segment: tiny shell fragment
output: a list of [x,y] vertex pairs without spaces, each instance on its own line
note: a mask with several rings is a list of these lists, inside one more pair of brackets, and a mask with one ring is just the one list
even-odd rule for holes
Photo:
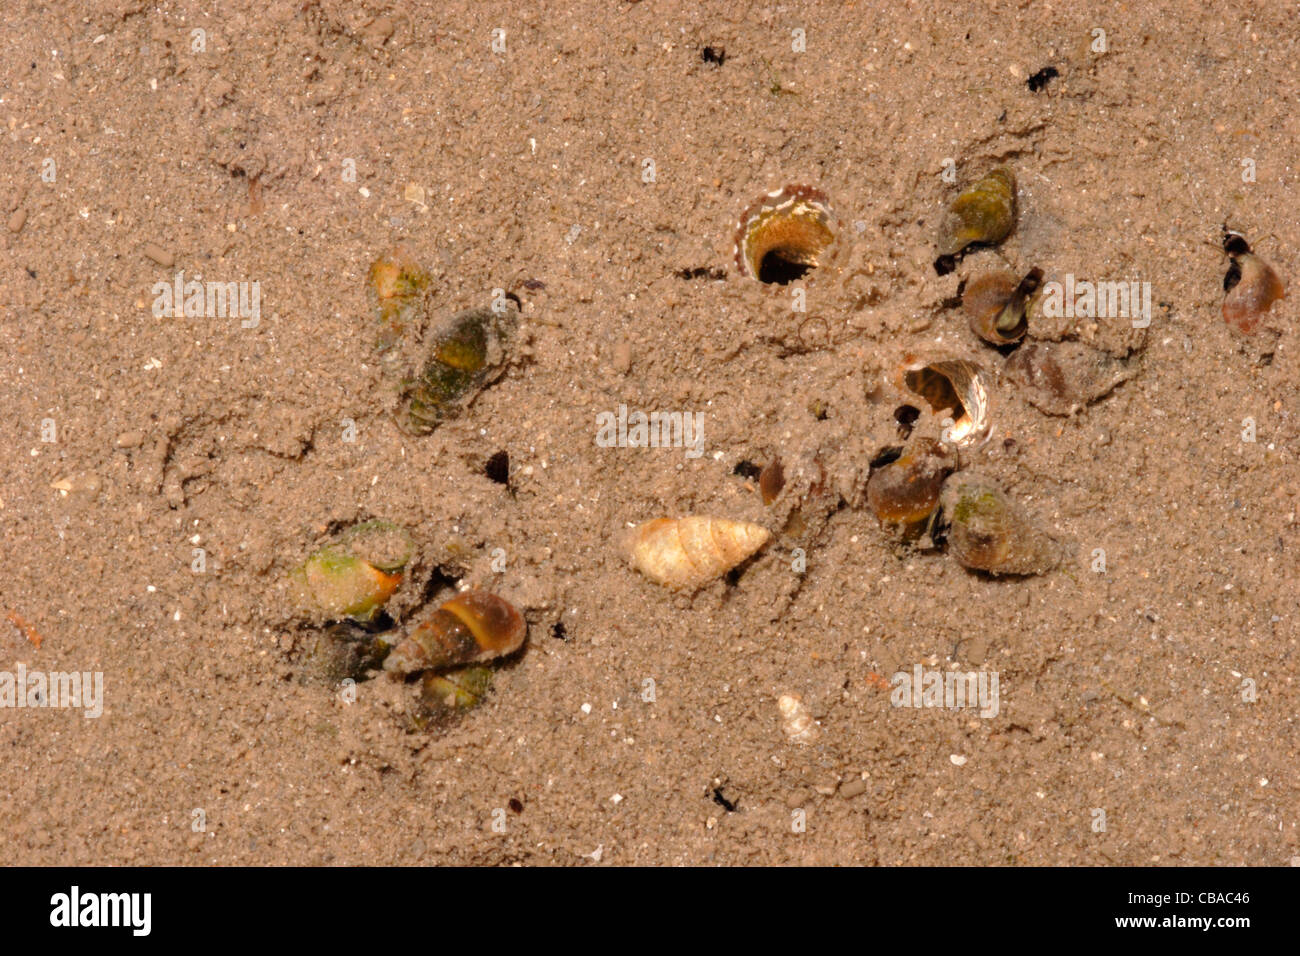
[[820,736],[820,725],[813,717],[810,711],[797,695],[784,694],[777,699],[777,706],[781,717],[782,729],[791,741],[800,744],[810,744]]

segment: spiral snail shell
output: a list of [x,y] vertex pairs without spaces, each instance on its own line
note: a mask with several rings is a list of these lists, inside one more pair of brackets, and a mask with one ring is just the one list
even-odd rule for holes
[[1012,344],[1024,337],[1028,327],[1026,307],[1029,299],[1038,288],[1043,274],[1041,269],[1033,268],[1019,281],[1010,272],[996,271],[982,274],[971,279],[962,292],[962,307],[967,314],[972,331],[985,341],[996,346]]
[[471,665],[442,672],[431,671],[424,674],[420,680],[418,703],[412,716],[413,722],[418,729],[426,730],[447,722],[479,704],[491,689],[494,673],[492,668],[482,665]]
[[962,566],[996,575],[1030,575],[1044,573],[1056,567],[1063,557],[1063,547],[1035,523],[1022,506],[1011,498],[994,479],[967,472],[961,472],[951,476],[944,485],[941,496],[941,505],[945,519],[950,522],[948,534],[948,550]]
[[945,440],[961,446],[973,443],[987,433],[991,422],[988,377],[980,365],[970,360],[944,355],[928,359],[906,358],[901,370],[900,383],[904,389],[925,400],[933,412],[945,415]]
[[914,440],[898,458],[872,471],[866,487],[868,505],[882,525],[894,525],[911,528],[926,520],[937,509],[944,480],[957,466],[957,454],[946,445],[931,438],[920,437]]
[[427,434],[444,421],[458,414],[473,401],[480,390],[503,373],[507,356],[506,343],[514,329],[515,311],[508,306],[503,313],[484,308],[470,309],[454,314],[434,327],[424,338],[428,344],[427,358],[418,373],[404,381],[402,388],[402,412],[398,420],[406,430],[417,435]]
[[832,228],[833,217],[826,195],[813,187],[792,184],[758,199],[742,215],[736,232],[735,261],[741,274],[765,283],[785,284],[802,277],[818,266],[823,253],[836,236]]
[[960,193],[949,207],[940,224],[938,243],[939,257],[956,257],[972,244],[993,244],[999,242],[1009,234],[1014,224],[1016,207],[1016,182],[1014,174],[1006,167],[998,167]]
[[626,538],[626,547],[631,565],[655,583],[672,588],[695,590],[726,573],[757,552],[770,539],[770,532],[761,526],[747,522],[701,516],[655,519],[634,527]]
[[384,669],[390,673],[405,674],[484,662],[513,653],[522,645],[526,635],[526,624],[517,609],[505,599],[486,591],[470,590],[456,595],[427,616],[406,626],[393,635],[381,635],[386,642],[395,645],[384,661]]
[[431,284],[430,277],[405,245],[399,244],[378,257],[370,267],[367,277],[368,296],[377,318],[378,330],[375,349],[391,357],[394,348],[407,333],[408,329],[418,327],[422,318],[425,296]]
[[[1252,334],[1277,300],[1285,297],[1285,287],[1273,269],[1257,255],[1247,250],[1233,257],[1233,267],[1224,285],[1231,283],[1222,306],[1223,318],[1230,327],[1246,335]],[[1232,281],[1234,271],[1238,277]]]
[[402,579],[400,574],[390,574],[371,563],[334,545],[322,549],[289,574],[294,603],[301,612],[321,615],[328,620],[349,617],[363,622],[371,619],[396,590]]

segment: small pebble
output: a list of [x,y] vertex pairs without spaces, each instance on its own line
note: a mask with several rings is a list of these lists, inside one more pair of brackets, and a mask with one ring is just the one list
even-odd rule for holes
[[175,263],[175,258],[173,254],[159,245],[153,242],[149,242],[145,244],[143,251],[145,255],[156,263],[164,268],[171,268]]
[[615,371],[625,375],[630,371],[632,360],[632,352],[630,343],[625,340],[619,340],[614,345],[612,351],[612,365]]
[[960,767],[966,764],[968,759],[966,756],[958,754],[950,754],[950,760],[953,765]]
[[27,212],[23,209],[17,209],[9,218],[7,222],[7,227],[11,233],[18,234],[23,228],[27,218]]
[[846,799],[851,799],[860,795],[866,791],[867,787],[866,781],[859,777],[846,781],[841,787],[839,792],[842,797]]
[[812,792],[806,789],[799,789],[793,791],[787,795],[786,802],[787,809],[797,809],[806,805],[812,798]]
[[122,433],[116,438],[115,443],[118,448],[127,449],[131,449],[139,446],[144,442],[144,432],[137,430]]

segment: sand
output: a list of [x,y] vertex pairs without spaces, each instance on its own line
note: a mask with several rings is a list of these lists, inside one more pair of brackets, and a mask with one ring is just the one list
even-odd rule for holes
[[[1279,302],[1256,337],[1236,336],[1223,322],[1224,224],[1243,232],[1289,286],[1300,269],[1294,154],[1300,28],[1282,5],[992,3],[962,14],[942,4],[486,3],[84,3],[63,12],[20,0],[2,15],[0,424],[0,668],[103,674],[102,715],[71,707],[3,710],[5,860],[33,864],[1283,864],[1300,855],[1296,825],[1297,334],[1295,297]],[[1047,416],[999,380],[988,441],[961,450],[962,466],[994,476],[1071,555],[1050,574],[996,579],[890,539],[859,496],[896,404],[880,384],[908,351],[959,350],[998,370],[1002,357],[973,338],[953,300],[963,276],[1000,259],[1015,269],[1152,285],[1150,328],[1107,317],[1039,328],[1134,358],[1138,374],[1074,416]],[[524,610],[530,635],[482,705],[439,733],[409,733],[410,688],[383,676],[357,684],[355,698],[302,678],[302,649],[319,631],[287,604],[284,577],[340,528],[374,516],[407,526],[418,552],[392,613],[405,620],[462,585],[494,589]],[[522,327],[510,368],[461,417],[420,438],[397,429],[364,286],[369,262],[403,240],[433,275],[433,313],[487,306],[498,288],[519,297]],[[732,261],[735,221],[753,199],[790,182],[823,189],[838,218],[840,259],[806,279],[806,312],[794,312],[790,288],[742,278]],[[630,569],[615,545],[628,523],[695,513],[757,522],[775,533],[756,559],[691,595],[658,587]],[[1020,220],[1010,238],[939,277],[932,266],[939,217],[960,187],[1002,162],[1016,170]],[[999,712],[891,706],[890,681],[915,669],[998,674]],[[619,409],[702,413],[702,450],[598,446],[597,417]],[[186,281],[259,282],[259,316],[154,316],[155,287],[181,272]],[[786,738],[776,700],[799,696],[819,732],[807,745]],[[776,456],[792,465],[783,497],[765,507],[753,474]],[[509,483],[489,479],[485,462],[507,451]],[[801,493],[818,499],[787,525]]]

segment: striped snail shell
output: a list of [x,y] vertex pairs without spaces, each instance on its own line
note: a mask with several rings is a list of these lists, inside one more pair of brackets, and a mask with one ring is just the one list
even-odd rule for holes
[[503,598],[486,591],[470,590],[456,595],[427,616],[406,626],[387,641],[395,645],[384,661],[384,669],[390,673],[405,674],[484,662],[513,653],[523,644],[526,633],[526,623],[516,608]]

